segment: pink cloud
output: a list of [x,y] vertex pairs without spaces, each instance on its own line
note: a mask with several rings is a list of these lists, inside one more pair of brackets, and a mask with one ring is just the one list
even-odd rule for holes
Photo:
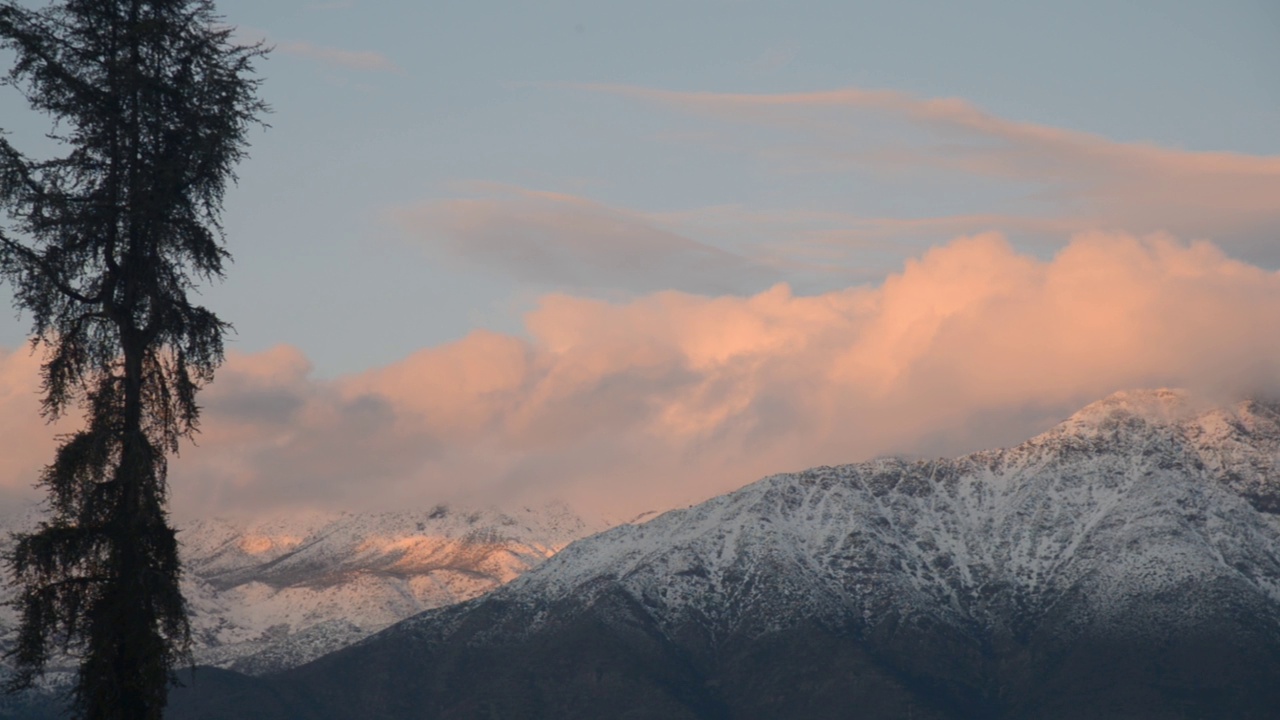
[[327,64],[362,71],[403,73],[402,68],[384,54],[373,51],[353,51],[301,41],[283,41],[274,46],[281,52]]
[[[526,338],[478,331],[454,343],[428,348],[386,367],[332,380],[315,379],[303,354],[289,347],[232,356],[205,395],[204,434],[173,466],[174,501],[180,514],[257,511],[282,507],[346,508],[423,506],[467,496],[511,502],[559,497],[619,518],[691,502],[778,471],[864,459],[886,453],[949,454],[1021,441],[1088,402],[1119,389],[1179,385],[1216,397],[1280,389],[1280,337],[1269,331],[1280,312],[1280,275],[1228,257],[1209,242],[1181,243],[1168,237],[1094,233],[1077,236],[1049,261],[1017,253],[997,234],[963,237],[909,261],[881,284],[800,297],[783,284],[750,297],[713,297],[665,291],[621,303],[550,294],[526,317]],[[13,440],[1,466],[0,487],[19,493],[50,450],[47,430],[34,421],[36,364],[22,351],[0,356],[0,425]]]
[[3,440],[4,451],[0,453],[0,499],[7,495],[29,495],[41,469],[51,461],[55,445],[52,437],[59,430],[66,431],[70,423],[65,420],[59,428],[45,424],[40,417],[39,372],[40,357],[25,346],[14,350],[0,349],[0,436]]
[[[796,130],[798,141],[784,146],[768,141],[753,149],[792,170],[837,171],[862,165],[894,169],[921,168],[1030,183],[1037,197],[1055,201],[1052,218],[1006,217],[1010,224],[990,225],[968,223],[967,231],[1038,222],[1077,231],[1114,228],[1137,233],[1168,231],[1182,236],[1210,238],[1272,266],[1280,262],[1274,239],[1280,228],[1280,156],[1256,156],[1238,153],[1187,151],[1143,143],[1118,142],[1098,135],[997,117],[964,100],[955,98],[923,99],[898,91],[850,88],[819,92],[764,95],[670,91],[619,85],[581,85],[583,89],[621,95],[683,111],[706,114],[730,123],[765,125]],[[992,215],[984,210],[967,216],[979,221]],[[880,222],[880,229],[912,231],[912,226],[891,227]],[[903,137],[903,127],[926,133]],[[889,118],[890,133],[876,118]]]

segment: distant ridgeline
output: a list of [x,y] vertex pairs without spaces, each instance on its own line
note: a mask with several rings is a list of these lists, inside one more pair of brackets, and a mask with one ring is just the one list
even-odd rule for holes
[[172,695],[170,718],[344,719],[351,718],[970,718],[1276,718],[1280,692],[1280,405],[1262,401],[1198,411],[1178,392],[1123,393],[1089,406],[1056,428],[1011,449],[936,461],[885,460],[769,477],[726,496],[578,541],[509,584],[472,600],[422,613],[356,644],[298,667],[257,677],[205,668]]
[[[603,527],[584,520],[560,503],[505,510],[437,506],[417,512],[293,516],[254,521],[207,520],[181,526],[178,532],[185,571],[182,588],[191,612],[195,662],[255,675],[290,668],[354,643],[393,623],[426,610],[475,597],[513,579],[571,542]],[[48,701],[38,696],[0,697],[0,718],[45,717]],[[75,666],[73,658],[55,658],[46,691],[65,686]],[[0,518],[0,532],[32,527],[41,515],[34,509]],[[7,646],[17,625],[12,609],[0,605],[0,642]]]

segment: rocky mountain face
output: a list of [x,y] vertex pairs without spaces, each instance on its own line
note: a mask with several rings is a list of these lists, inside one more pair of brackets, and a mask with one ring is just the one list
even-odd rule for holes
[[[436,507],[414,512],[371,514],[321,514],[247,522],[214,520],[196,522],[178,528],[184,567],[183,591],[191,607],[194,657],[197,663],[254,674],[293,667],[357,641],[400,620],[427,610],[476,597],[514,579],[576,539],[603,528],[589,523],[561,504],[506,510]],[[0,631],[7,637],[16,625],[16,614],[7,606],[0,617]],[[35,513],[13,517],[11,527],[35,524]],[[68,679],[55,671],[48,681],[55,686]],[[71,660],[54,663],[72,669]]]
[[1280,706],[1280,415],[1280,404],[1256,400],[1227,407],[1198,409],[1180,392],[1156,391],[1115,395],[1015,448],[932,462],[889,459],[774,476],[702,504],[578,541],[520,578],[475,600],[427,612],[305,666],[259,678],[212,671],[172,697],[174,718],[472,718],[787,718],[1271,718]]

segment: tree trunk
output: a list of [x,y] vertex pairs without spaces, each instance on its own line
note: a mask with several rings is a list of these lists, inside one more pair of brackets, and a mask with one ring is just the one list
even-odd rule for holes
[[115,507],[107,523],[110,548],[108,581],[102,589],[101,614],[92,620],[94,636],[89,643],[105,652],[89,654],[93,665],[85,668],[84,705],[87,720],[161,720],[167,682],[165,641],[155,624],[157,615],[153,607],[157,582],[164,582],[163,575],[154,565],[157,533],[163,520],[157,499],[155,453],[143,430],[143,345],[136,331],[124,332],[124,403],[121,429],[122,443],[119,463],[114,475]]

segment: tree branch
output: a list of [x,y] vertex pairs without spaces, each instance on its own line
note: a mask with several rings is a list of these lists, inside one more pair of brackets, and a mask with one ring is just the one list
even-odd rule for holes
[[98,304],[103,301],[103,294],[100,290],[95,296],[87,296],[73,288],[58,277],[58,273],[41,255],[30,248],[18,242],[12,240],[0,233],[0,241],[8,250],[17,254],[26,262],[38,266],[43,276],[53,284],[60,293],[83,304],[89,305]]

